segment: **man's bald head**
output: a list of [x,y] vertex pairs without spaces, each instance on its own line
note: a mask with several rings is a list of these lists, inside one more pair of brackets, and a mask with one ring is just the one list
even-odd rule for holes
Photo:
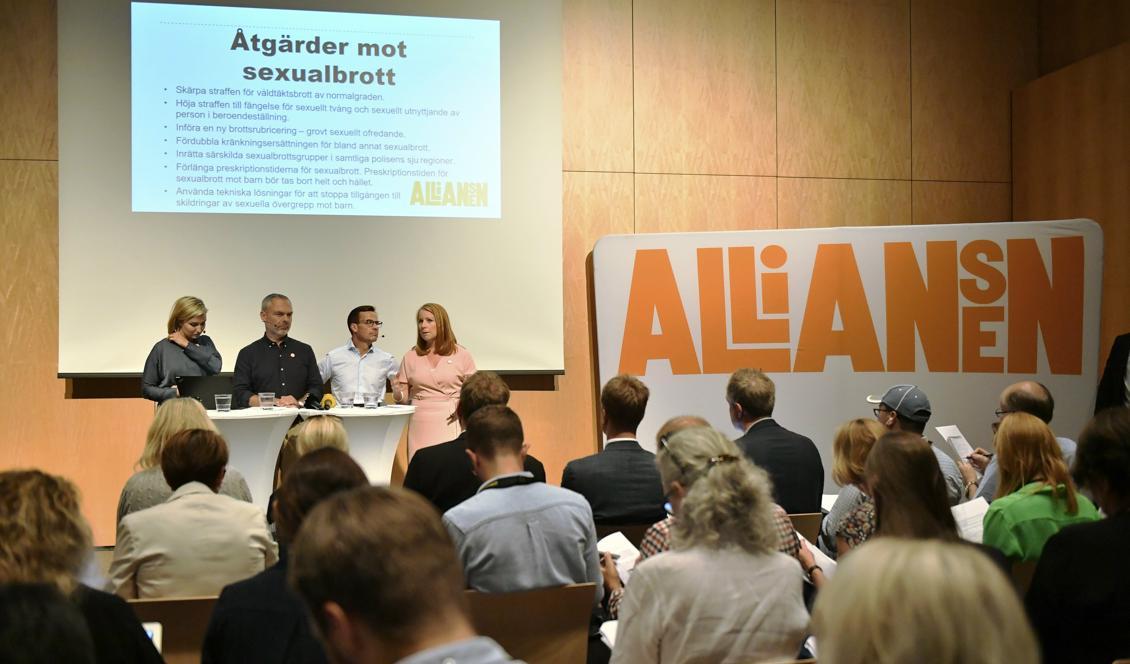
[[1027,380],[1015,383],[1009,386],[1000,394],[1000,410],[1010,412],[1021,412],[1030,414],[1049,424],[1053,417],[1054,407],[1054,400],[1047,387],[1036,381]]

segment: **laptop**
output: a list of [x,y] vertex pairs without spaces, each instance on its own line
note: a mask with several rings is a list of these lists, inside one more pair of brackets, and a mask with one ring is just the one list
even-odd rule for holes
[[232,376],[213,375],[211,376],[188,376],[178,377],[176,381],[180,396],[195,398],[203,404],[206,410],[215,410],[215,394],[232,394]]

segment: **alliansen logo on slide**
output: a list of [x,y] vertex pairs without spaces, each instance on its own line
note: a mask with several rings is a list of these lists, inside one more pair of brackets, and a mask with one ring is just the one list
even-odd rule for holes
[[414,181],[409,205],[471,207],[487,207],[488,195],[487,182],[418,181]]
[[[618,372],[645,376],[648,360],[669,360],[673,374],[727,374],[741,367],[759,367],[768,372],[823,372],[828,356],[848,356],[855,372],[891,372],[1036,373],[1040,335],[1051,373],[1077,375],[1082,373],[1084,295],[1084,239],[1081,235],[1050,238],[1050,265],[1046,265],[1035,238],[925,242],[925,265],[920,265],[911,242],[883,242],[884,285],[882,293],[866,292],[852,243],[818,244],[811,269],[806,303],[796,312],[789,300],[788,254],[782,246],[738,246],[697,249],[697,264],[702,352],[698,355],[667,249],[636,250]],[[885,361],[872,312],[872,297],[885,298]],[[1005,340],[1001,347],[995,331],[982,327],[986,323],[1003,323]],[[927,367],[916,367],[916,338],[920,342]],[[791,342],[793,321],[801,324],[795,346]],[[729,274],[729,299],[726,303],[725,273]],[[733,339],[727,339],[727,314]],[[730,343],[758,345],[734,348]]]

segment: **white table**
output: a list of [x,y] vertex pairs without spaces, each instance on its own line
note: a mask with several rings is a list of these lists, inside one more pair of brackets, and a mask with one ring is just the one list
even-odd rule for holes
[[301,409],[299,413],[305,418],[315,415],[333,415],[341,418],[349,438],[350,454],[364,470],[370,482],[379,485],[388,485],[391,480],[393,466],[398,445],[401,435],[415,409],[413,406],[386,405],[379,408],[367,409],[362,407],[344,408],[337,407],[327,411]]
[[277,457],[286,433],[296,417],[300,415],[300,410],[292,408],[282,408],[266,409],[254,407],[222,413],[211,409],[207,413],[227,441],[229,448],[229,467],[239,471],[247,481],[254,503],[266,511],[273,488],[273,473]]

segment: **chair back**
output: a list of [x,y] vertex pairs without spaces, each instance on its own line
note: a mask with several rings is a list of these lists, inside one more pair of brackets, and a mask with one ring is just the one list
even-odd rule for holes
[[466,591],[472,621],[479,634],[494,639],[513,657],[520,660],[548,664],[570,664],[586,661],[590,620],[596,591],[594,583],[587,583],[512,593],[484,593],[472,590]]
[[217,597],[198,597],[149,599],[132,599],[127,601],[141,622],[157,622],[162,624],[162,656],[167,664],[195,664],[200,662],[203,643],[207,628]]
[[799,514],[788,514],[795,530],[810,542],[815,544],[818,538],[823,516],[821,513],[803,513]]
[[598,539],[602,539],[608,535],[618,532],[622,532],[628,541],[638,549],[646,532],[653,524],[634,524],[614,526],[612,525],[596,525],[596,531]]
[[1011,569],[1011,575],[1014,583],[1019,593],[1022,598],[1026,595],[1032,580],[1038,561],[1025,561],[1013,563]]

